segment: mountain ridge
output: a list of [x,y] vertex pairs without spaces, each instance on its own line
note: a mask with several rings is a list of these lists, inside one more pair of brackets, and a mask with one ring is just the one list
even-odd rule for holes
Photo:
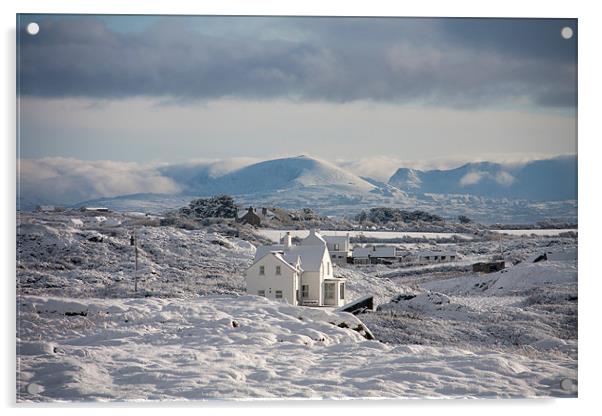
[[436,169],[432,170],[421,170],[406,168],[399,168],[389,179],[388,184],[410,194],[466,194],[494,198],[515,198],[546,201],[567,200],[577,199],[577,156],[563,156],[549,159],[536,160],[517,165],[507,165],[491,162],[467,163],[456,168],[445,170]]

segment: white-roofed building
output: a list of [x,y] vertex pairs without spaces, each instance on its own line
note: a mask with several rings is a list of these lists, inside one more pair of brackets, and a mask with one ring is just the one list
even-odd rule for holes
[[390,245],[366,245],[364,246],[357,246],[352,249],[352,259],[354,264],[379,264],[406,263],[411,261],[411,253],[402,248]]
[[445,262],[456,261],[457,257],[457,253],[454,251],[438,251],[427,250],[423,251],[419,251],[415,253],[415,257],[419,263],[434,263]]
[[280,244],[258,247],[256,253],[254,262],[245,273],[247,288],[247,293],[287,302],[293,305],[320,306],[342,306],[345,302],[345,280],[333,277],[333,267],[329,252],[324,239],[317,231],[311,230],[309,236],[298,245],[293,245],[290,233],[286,234]]
[[325,236],[323,237],[326,242],[331,258],[333,263],[342,265],[347,264],[348,260],[352,255],[349,233],[344,236]]

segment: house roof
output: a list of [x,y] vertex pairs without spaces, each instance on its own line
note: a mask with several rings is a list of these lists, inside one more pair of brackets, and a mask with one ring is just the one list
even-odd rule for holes
[[301,266],[304,271],[319,271],[326,250],[326,246],[318,245],[313,246],[292,246],[284,252],[283,256],[286,261],[294,265],[298,257],[301,259]]
[[313,229],[311,229],[309,234],[306,238],[301,241],[301,245],[325,245],[327,244],[322,235],[317,231]]
[[272,251],[284,251],[284,245],[282,244],[276,244],[274,245],[266,245],[258,246],[256,250],[255,259],[255,261],[257,261],[263,257],[268,253]]
[[278,252],[271,252],[268,254],[273,255],[279,260],[285,264],[286,266],[295,271],[297,271],[296,267],[294,267],[294,264],[296,264],[296,258],[294,263],[292,263],[283,258],[282,253]]
[[324,239],[329,243],[344,243],[348,241],[350,237],[346,236],[323,236],[323,240]]
[[292,246],[287,248],[283,245],[279,244],[278,245],[260,246],[257,249],[255,257],[255,262],[257,262],[267,254],[273,252],[277,252],[285,262],[293,266],[297,263],[297,259],[300,258],[301,262],[301,268],[305,271],[318,271],[320,267],[326,251],[327,250],[325,245]]
[[355,247],[353,250],[353,257],[365,257],[369,256],[374,257],[394,257],[397,255],[397,251],[396,247],[392,246],[369,246],[365,247]]
[[422,256],[455,256],[457,252],[451,251],[433,251],[426,250],[422,251],[418,251],[415,255]]

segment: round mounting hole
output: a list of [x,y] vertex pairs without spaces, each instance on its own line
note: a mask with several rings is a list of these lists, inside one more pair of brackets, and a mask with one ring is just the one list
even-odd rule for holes
[[565,391],[572,391],[576,390],[576,386],[574,380],[567,378],[565,378],[561,380],[560,385],[561,389]]
[[27,385],[26,389],[28,393],[32,395],[37,394],[44,392],[44,387],[38,384],[34,383],[31,383]]
[[573,32],[572,28],[567,26],[567,27],[562,28],[561,32],[561,36],[565,39],[571,39],[573,36]]
[[28,34],[33,36],[38,34],[40,29],[38,24],[36,22],[32,22],[27,25],[26,30]]

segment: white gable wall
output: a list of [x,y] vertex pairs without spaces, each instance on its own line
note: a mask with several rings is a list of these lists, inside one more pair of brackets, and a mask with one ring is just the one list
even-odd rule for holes
[[323,237],[327,244],[329,251],[342,251],[340,252],[349,251],[351,248],[349,236],[348,234],[345,236],[325,236]]
[[[298,273],[276,256],[270,253],[261,258],[248,269],[245,273],[247,288],[247,293],[253,295],[258,295],[260,290],[264,290],[267,298],[280,301],[285,301],[293,305],[297,305],[296,294],[297,289],[300,290]],[[280,289],[283,293],[283,299],[276,299],[276,291]],[[276,266],[280,266],[281,274],[276,276]],[[261,266],[264,266],[265,274],[261,276],[260,272]]]
[[[324,250],[320,265],[318,270],[304,271],[301,277],[301,285],[309,285],[309,297],[301,299],[302,303],[313,304],[320,305],[320,306],[324,305],[324,280],[333,278],[333,266],[328,251]],[[303,267],[303,262],[300,266]]]

